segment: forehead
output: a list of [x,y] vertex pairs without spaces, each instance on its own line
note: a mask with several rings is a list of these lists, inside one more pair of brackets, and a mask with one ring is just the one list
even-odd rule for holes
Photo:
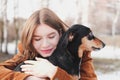
[[53,32],[57,33],[57,30],[56,30],[49,26],[45,24],[41,24],[39,25],[38,25],[34,31],[34,35],[46,35]]

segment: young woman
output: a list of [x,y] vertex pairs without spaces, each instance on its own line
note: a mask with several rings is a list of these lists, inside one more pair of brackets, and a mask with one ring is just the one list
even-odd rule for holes
[[[69,27],[61,20],[59,18],[56,14],[49,9],[45,8],[42,9],[37,11],[32,14],[26,22],[25,27],[24,25],[21,37],[21,44],[20,42],[18,46],[19,52],[13,58],[6,61],[0,64],[0,80],[74,80],[73,77],[66,72],[62,69],[57,66],[55,66],[48,61],[49,60],[43,59],[50,56],[56,48],[56,47],[61,36]],[[91,56],[90,52],[84,52],[83,58],[81,66],[80,74],[81,76],[81,80],[97,80],[96,74],[95,74]],[[24,61],[26,65],[22,65],[21,67],[24,72],[24,73],[14,71],[13,69],[20,63],[22,62]],[[32,59],[36,59],[36,61],[33,61]],[[27,60],[30,59],[31,59],[31,60]]]

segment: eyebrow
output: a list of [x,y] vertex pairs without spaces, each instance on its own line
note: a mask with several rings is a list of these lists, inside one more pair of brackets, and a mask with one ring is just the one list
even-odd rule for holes
[[[56,33],[54,32],[52,32],[47,35],[48,36]],[[41,37],[38,35],[33,35],[33,37]]]

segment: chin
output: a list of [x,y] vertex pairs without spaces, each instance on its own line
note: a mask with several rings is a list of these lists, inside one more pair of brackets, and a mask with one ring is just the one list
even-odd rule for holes
[[48,57],[52,55],[53,54],[45,54],[41,56],[45,57]]
[[42,53],[41,56],[43,57],[47,57],[51,56],[54,51],[53,49],[52,51],[48,53],[44,53],[40,52]]

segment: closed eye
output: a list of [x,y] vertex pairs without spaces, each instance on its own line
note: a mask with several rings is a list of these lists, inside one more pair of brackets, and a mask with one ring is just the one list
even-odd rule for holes
[[49,36],[50,39],[54,38],[56,36]]
[[40,38],[35,38],[32,40],[39,41],[42,39]]
[[49,37],[47,38],[52,39],[56,37],[56,35],[57,34],[53,33],[47,36]]
[[90,40],[91,40],[95,38],[93,34],[91,33],[93,32],[90,32],[87,37],[89,41]]

